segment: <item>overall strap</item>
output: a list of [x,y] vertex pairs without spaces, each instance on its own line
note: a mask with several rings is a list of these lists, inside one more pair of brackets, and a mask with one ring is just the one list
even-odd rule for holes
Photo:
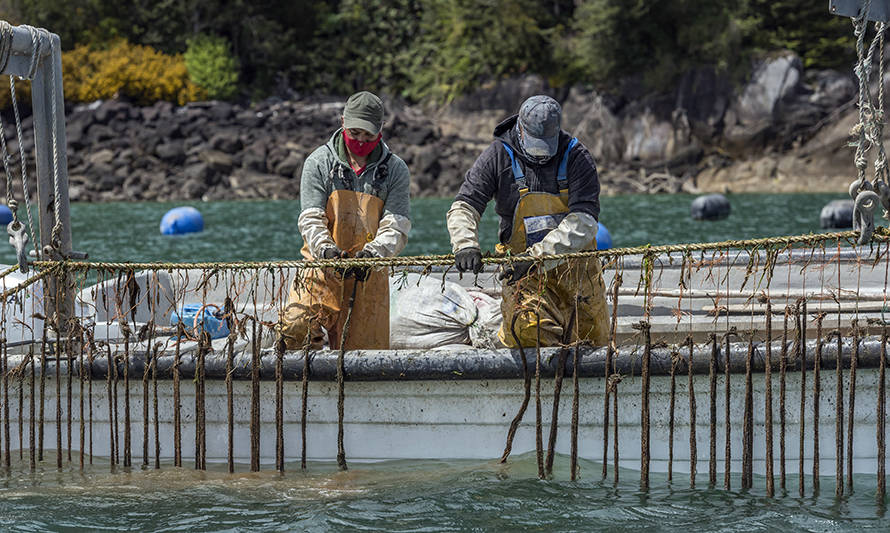
[[525,177],[524,172],[521,167],[518,160],[516,159],[512,148],[506,143],[502,141],[502,144],[511,162],[511,167],[514,178],[517,182],[521,182],[521,185],[524,186],[524,179]]
[[569,155],[571,151],[579,142],[577,138],[572,138],[569,143],[565,151],[558,168],[557,180],[560,182],[563,182],[567,180],[567,166]]

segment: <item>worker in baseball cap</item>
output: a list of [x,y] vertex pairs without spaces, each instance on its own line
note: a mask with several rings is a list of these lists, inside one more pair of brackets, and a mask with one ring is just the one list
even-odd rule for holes
[[601,265],[597,258],[563,261],[545,261],[548,256],[595,249],[600,209],[599,198],[600,187],[595,162],[586,147],[561,128],[561,108],[558,102],[545,94],[526,99],[519,111],[496,126],[493,141],[468,170],[460,190],[447,215],[447,224],[458,271],[479,273],[483,267],[478,235],[479,221],[488,203],[493,199],[500,219],[498,252],[513,257],[500,274],[503,283],[502,310],[504,320],[498,337],[507,346],[535,346],[539,337],[542,346],[552,346],[587,339],[595,345],[606,345],[609,328]]

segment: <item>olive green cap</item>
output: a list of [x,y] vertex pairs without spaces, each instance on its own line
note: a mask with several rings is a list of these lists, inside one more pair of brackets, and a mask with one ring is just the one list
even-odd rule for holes
[[347,100],[343,114],[343,124],[345,129],[357,128],[365,130],[375,135],[379,133],[382,128],[384,111],[383,104],[379,97],[367,91],[362,91],[352,95]]

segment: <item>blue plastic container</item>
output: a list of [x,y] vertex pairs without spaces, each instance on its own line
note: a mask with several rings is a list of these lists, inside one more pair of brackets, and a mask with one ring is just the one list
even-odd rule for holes
[[0,205],[0,225],[7,226],[11,222],[13,218],[11,210],[5,205]]
[[182,321],[187,331],[195,335],[200,334],[202,323],[205,331],[208,332],[213,339],[224,337],[229,335],[229,330],[225,321],[222,317],[221,312],[217,306],[213,305],[204,306],[203,317],[198,317],[198,314],[201,310],[203,304],[197,303],[192,304],[185,304],[180,312],[175,311],[171,312],[170,319],[170,325],[175,326]]
[[186,206],[171,209],[164,215],[160,223],[160,232],[164,235],[176,235],[203,231],[204,227],[204,222],[201,213],[193,207]]
[[598,231],[596,236],[597,248],[599,250],[606,250],[611,249],[613,245],[611,236],[608,230],[602,223],[598,223]]

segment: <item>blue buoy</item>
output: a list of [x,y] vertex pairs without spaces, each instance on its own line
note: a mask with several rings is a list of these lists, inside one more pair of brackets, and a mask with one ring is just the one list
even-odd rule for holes
[[11,222],[13,217],[10,209],[5,205],[0,205],[0,225],[6,226]]
[[602,223],[598,223],[598,231],[596,236],[597,248],[599,250],[604,250],[611,249],[613,245],[611,236],[608,230]]
[[163,217],[160,223],[160,230],[163,235],[176,235],[195,232],[201,232],[204,228],[204,222],[202,216],[198,210],[192,207],[187,206],[174,208],[168,211]]

